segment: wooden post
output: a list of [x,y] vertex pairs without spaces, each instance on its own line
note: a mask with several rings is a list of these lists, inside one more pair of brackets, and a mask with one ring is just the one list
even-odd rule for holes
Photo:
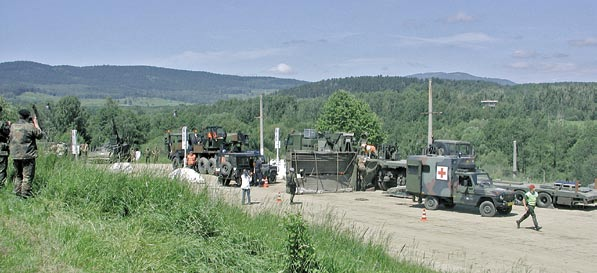
[[596,189],[597,191],[597,178],[595,178],[594,181],[594,189]]
[[578,193],[579,188],[579,184],[580,184],[579,180],[576,180],[575,185],[575,193]]

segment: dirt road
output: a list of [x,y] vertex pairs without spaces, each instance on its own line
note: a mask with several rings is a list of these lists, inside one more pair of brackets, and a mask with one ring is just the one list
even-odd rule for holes
[[[290,205],[283,182],[271,185],[267,188],[253,188],[251,192],[253,205],[244,207],[254,212],[266,209],[283,213],[288,210],[301,212],[307,218],[313,221],[332,221],[367,238],[388,244],[390,254],[444,271],[457,272],[597,272],[597,266],[594,260],[597,255],[597,209],[593,207],[585,209],[537,209],[537,217],[543,229],[539,232],[532,230],[532,219],[527,219],[517,230],[515,222],[524,212],[524,208],[516,205],[510,215],[487,218],[480,216],[477,209],[457,206],[453,209],[443,209],[427,212],[427,222],[421,222],[423,206],[405,198],[391,197],[379,191],[370,192],[331,193],[296,195],[295,200],[300,204]],[[205,185],[212,192],[240,205],[241,194],[238,188],[218,186],[214,177],[205,175]],[[281,194],[282,202],[275,201],[279,191]]]

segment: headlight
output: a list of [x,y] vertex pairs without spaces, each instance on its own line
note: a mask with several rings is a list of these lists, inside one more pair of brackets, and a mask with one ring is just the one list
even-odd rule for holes
[[504,199],[503,193],[502,195],[501,193],[498,197],[500,201],[503,201]]

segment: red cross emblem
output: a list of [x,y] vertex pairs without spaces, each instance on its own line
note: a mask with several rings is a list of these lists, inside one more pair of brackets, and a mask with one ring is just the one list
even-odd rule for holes
[[449,167],[443,166],[438,166],[437,168],[436,179],[443,180],[447,180],[448,168]]

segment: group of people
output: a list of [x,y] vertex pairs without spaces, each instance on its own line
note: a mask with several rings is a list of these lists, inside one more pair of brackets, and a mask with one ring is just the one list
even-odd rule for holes
[[[13,123],[9,121],[0,121],[0,189],[6,185],[8,164],[8,157],[11,156],[13,160],[13,165],[15,174],[14,179],[14,193],[23,198],[29,198],[32,194],[32,186],[35,173],[35,162],[38,155],[37,150],[37,144],[36,140],[42,138],[44,134],[39,125],[35,115],[32,116],[29,110],[25,109],[18,110],[19,120]],[[0,107],[0,115],[2,112],[2,107]]]

